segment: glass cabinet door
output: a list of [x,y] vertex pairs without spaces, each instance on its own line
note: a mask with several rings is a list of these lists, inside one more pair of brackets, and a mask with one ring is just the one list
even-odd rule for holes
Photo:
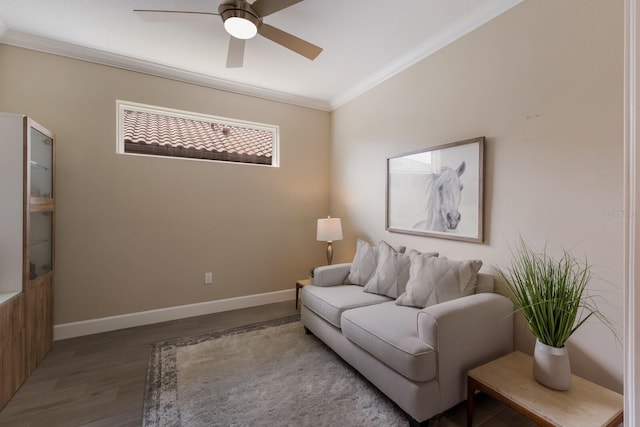
[[52,250],[53,212],[49,211],[30,212],[30,235],[28,259],[29,259],[29,279],[32,280],[49,272],[52,268]]
[[30,197],[37,198],[52,198],[52,179],[53,143],[52,139],[33,127],[30,128],[30,138],[31,142],[30,149]]

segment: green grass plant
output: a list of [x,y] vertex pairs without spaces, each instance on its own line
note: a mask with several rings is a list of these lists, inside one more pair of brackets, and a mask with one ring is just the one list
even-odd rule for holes
[[517,311],[521,312],[526,320],[529,328],[535,337],[544,344],[559,348],[564,346],[568,338],[592,316],[599,319],[616,334],[616,332],[594,303],[592,298],[584,292],[592,276],[591,267],[586,260],[580,263],[565,248],[557,259],[548,254],[546,244],[543,252],[536,252],[520,237],[517,248],[511,251],[513,257],[510,268],[497,268],[497,275],[505,290],[507,295],[513,302]]

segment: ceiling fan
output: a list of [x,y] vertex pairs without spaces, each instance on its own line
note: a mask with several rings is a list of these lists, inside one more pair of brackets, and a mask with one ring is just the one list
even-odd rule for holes
[[225,0],[218,6],[218,13],[168,10],[147,10],[137,9],[133,11],[143,15],[156,14],[161,13],[174,14],[213,15],[222,17],[225,29],[230,35],[226,67],[229,68],[242,67],[244,56],[245,41],[252,38],[258,34],[313,61],[321,53],[323,49],[313,44],[263,22],[264,17],[284,9],[303,0],[257,0],[250,4],[245,0]]

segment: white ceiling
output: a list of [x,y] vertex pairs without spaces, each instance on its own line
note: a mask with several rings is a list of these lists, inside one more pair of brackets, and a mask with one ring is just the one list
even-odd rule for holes
[[132,9],[161,9],[217,12],[218,0],[0,0],[0,42],[4,43],[149,73],[204,85],[325,110],[332,110],[514,6],[524,0],[306,0],[264,18],[265,22],[324,48],[316,60],[310,61],[260,36],[246,42],[244,67],[226,69],[228,37],[218,16],[191,16],[171,21],[151,22],[134,13]]

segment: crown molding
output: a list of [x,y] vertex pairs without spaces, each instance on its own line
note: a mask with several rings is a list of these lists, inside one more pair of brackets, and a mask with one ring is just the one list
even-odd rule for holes
[[314,99],[231,81],[152,62],[81,46],[65,42],[49,39],[18,31],[7,29],[0,20],[0,43],[18,47],[80,60],[127,70],[215,89],[290,104],[323,111],[330,111],[329,103],[322,100]]
[[330,101],[330,107],[332,111],[347,103],[408,68],[457,40],[517,5],[525,0],[507,0],[487,3],[475,13],[457,21],[434,37],[427,40],[421,45],[407,52],[398,59],[378,72],[365,79],[358,84]]

